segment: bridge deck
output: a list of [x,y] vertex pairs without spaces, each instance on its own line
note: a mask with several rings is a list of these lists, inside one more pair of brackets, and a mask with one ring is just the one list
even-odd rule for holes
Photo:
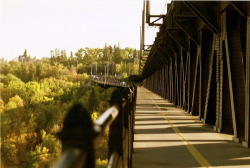
[[135,134],[133,160],[133,168],[145,168],[186,167],[238,167],[249,167],[250,163],[250,150],[232,141],[232,136],[230,135],[222,134],[214,132],[212,126],[204,125],[196,116],[192,116],[170,103],[166,100],[144,88],[138,88],[137,103],[135,123]]

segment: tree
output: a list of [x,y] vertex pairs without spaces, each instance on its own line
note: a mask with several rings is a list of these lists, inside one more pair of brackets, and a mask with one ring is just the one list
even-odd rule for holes
[[4,110],[4,102],[1,98],[0,100],[0,112],[1,114]]
[[7,89],[11,92],[12,96],[14,94],[19,95],[22,99],[27,100],[28,96],[27,97],[25,83],[21,81],[10,81],[6,88]]
[[111,57],[111,54],[110,49],[105,42],[105,45],[103,49],[103,57],[102,61],[109,61]]
[[[61,125],[64,115],[72,104],[79,101],[85,105],[93,115],[96,118],[109,107],[108,101],[112,92],[112,88],[105,89],[97,86],[92,86],[88,75],[92,64],[98,61],[98,71],[100,73],[109,60],[110,67],[114,61],[118,62],[117,67],[120,67],[121,73],[124,68],[124,64],[129,65],[133,63],[128,63],[128,58],[134,57],[135,50],[129,48],[121,49],[118,46],[112,47],[105,44],[104,49],[96,48],[82,48],[78,50],[75,58],[72,51],[68,59],[65,50],[56,49],[51,51],[51,58],[44,58],[40,60],[26,61],[12,61],[8,62],[0,60],[1,71],[0,78],[0,106],[1,128],[1,137],[0,142],[1,146],[2,162],[3,167],[18,167],[22,168],[41,167],[49,167],[57,158],[60,152],[59,141],[55,139],[52,135],[57,127]],[[106,158],[107,153],[104,152],[107,140],[105,138],[99,144],[98,150],[100,151],[98,156],[102,159]],[[26,49],[22,57],[29,56]]]
[[83,48],[79,49],[75,54],[75,55],[78,61],[81,61],[83,59],[83,55],[85,51],[84,50]]
[[57,160],[61,153],[61,145],[59,141],[55,137],[50,134],[48,134],[45,130],[41,130],[40,135],[41,135],[42,143],[36,146],[34,150],[30,151],[28,157],[28,165],[27,167],[32,168],[49,167],[47,168],[51,167],[54,161]]
[[88,109],[90,113],[91,113],[98,110],[99,103],[99,99],[97,98],[97,94],[94,88],[92,88],[88,101]]
[[19,78],[12,74],[8,73],[7,75],[1,75],[1,82],[6,85],[8,85],[11,81],[20,82],[22,81],[19,79]]
[[74,59],[72,50],[70,53],[70,59],[73,60]]
[[114,46],[114,50],[113,57],[114,62],[117,64],[121,63],[122,59],[123,59],[121,50],[119,46],[118,47]]
[[34,115],[27,115],[26,111],[24,107],[24,103],[22,99],[18,96],[13,96],[15,97],[10,98],[8,103],[4,106],[4,112],[1,116],[2,120],[1,124],[3,141],[2,146],[2,161],[6,167],[26,167],[26,153],[33,147],[37,140],[37,134],[35,133],[36,125],[34,121]]
[[27,50],[26,48],[23,54],[24,58],[26,59],[28,56]]

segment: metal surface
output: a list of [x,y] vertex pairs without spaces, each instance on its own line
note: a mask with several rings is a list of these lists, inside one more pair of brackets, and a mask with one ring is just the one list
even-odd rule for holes
[[104,129],[112,123],[110,122],[114,122],[113,121],[117,116],[119,112],[119,109],[115,106],[110,107],[107,111],[106,111],[95,121],[94,128],[96,132],[103,132],[103,128]]
[[246,94],[245,111],[245,124],[246,122],[245,129],[245,139],[243,143],[244,146],[246,147],[250,147],[250,122],[249,124],[250,118],[250,3],[248,6],[248,10],[247,27],[247,31],[246,54]]
[[229,133],[234,135],[234,140],[248,147],[250,146],[249,137],[250,132],[249,97],[249,25],[250,1],[244,1],[173,1],[168,6],[168,10],[154,43],[143,67],[141,75],[144,80],[144,86],[186,110],[193,115],[198,115],[203,122],[214,125],[214,129],[219,132]]

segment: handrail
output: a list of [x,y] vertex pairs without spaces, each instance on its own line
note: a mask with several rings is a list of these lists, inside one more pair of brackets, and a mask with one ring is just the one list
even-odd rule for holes
[[108,164],[107,168],[116,168],[119,163],[119,154],[116,152],[115,152],[111,155],[110,160]]
[[86,109],[80,104],[75,104],[70,110],[66,116],[63,125],[63,129],[57,134],[59,138],[62,142],[63,153],[61,158],[56,164],[53,168],[73,168],[77,167],[90,168],[95,168],[94,140],[103,133],[106,128],[109,127],[109,138],[108,151],[109,159],[108,168],[125,167],[132,167],[132,159],[134,123],[134,116],[136,97],[136,87],[132,86],[124,88],[117,88],[113,93],[109,102],[110,102],[111,107],[108,109],[93,123],[91,119],[90,115]]
[[94,130],[99,133],[100,132],[102,132],[106,127],[110,125],[112,121],[116,118],[119,112],[119,109],[115,106],[113,106],[111,107],[102,114],[95,122],[94,126]]
[[[70,148],[65,152],[64,152],[60,160],[59,160],[54,168],[67,168],[72,167],[70,168],[77,167],[78,167],[80,163],[80,165],[84,165],[86,161],[86,153],[83,151],[77,148]],[[81,163],[78,162],[83,162]]]
[[116,79],[112,79],[108,78],[105,80],[104,78],[97,76],[93,76],[95,77],[91,77],[91,80],[96,83],[104,85],[108,85],[122,87],[126,87],[126,88],[130,86],[131,85],[127,82]]

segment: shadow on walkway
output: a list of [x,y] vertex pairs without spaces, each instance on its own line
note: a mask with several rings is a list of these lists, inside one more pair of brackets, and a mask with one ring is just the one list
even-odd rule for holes
[[183,167],[187,168],[196,167],[202,167],[202,157],[213,167],[234,167],[238,168],[245,167],[249,167],[250,163],[250,150],[242,147],[241,145],[232,141],[232,136],[230,135],[222,134],[214,132],[212,125],[205,125],[200,121],[199,121],[197,116],[192,116],[165,100],[144,88],[138,88],[136,117],[135,120],[135,134],[133,160],[133,168],[159,168],[174,167],[178,168]]

